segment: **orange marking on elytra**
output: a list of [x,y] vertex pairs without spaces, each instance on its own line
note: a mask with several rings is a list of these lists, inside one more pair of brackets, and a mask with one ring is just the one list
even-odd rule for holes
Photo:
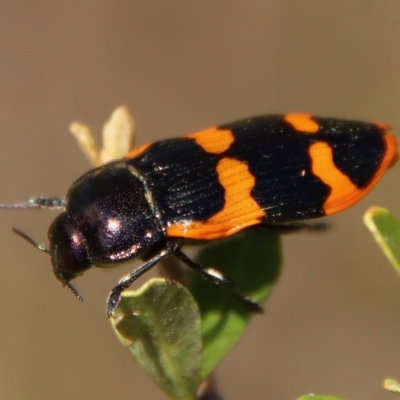
[[381,122],[376,122],[373,124],[381,130],[385,132],[386,132],[393,129],[392,128],[390,125],[389,125],[385,123]]
[[147,143],[149,144],[146,144],[134,149],[127,154],[127,158],[133,158],[140,155],[147,150],[151,143]]
[[210,153],[219,154],[229,149],[230,146],[235,140],[231,130],[227,129],[219,129],[214,127],[202,131],[187,135],[186,137],[194,139],[197,144],[203,148],[206,152]]
[[304,133],[317,133],[319,129],[319,125],[316,121],[312,120],[312,115],[310,114],[294,113],[284,115],[284,120],[291,125],[292,125],[295,130]]
[[193,239],[207,240],[211,240],[230,236],[249,226],[259,224],[262,217],[266,215],[265,210],[261,209],[257,202],[252,198],[250,193],[255,184],[255,178],[250,172],[247,164],[238,160],[230,158],[222,158],[217,165],[217,171],[219,180],[225,191],[225,204],[222,210],[210,218],[204,221],[189,221],[180,223],[172,224],[167,227],[167,235],[170,237],[181,237]]
[[331,147],[325,142],[316,142],[310,146],[309,152],[312,162],[312,172],[327,185],[331,188],[331,192],[325,202],[323,206],[326,216],[343,210],[353,205],[366,195],[375,185],[392,162],[397,153],[397,139],[392,135],[386,134],[383,138],[386,144],[386,149],[385,154],[381,162],[374,175],[368,183],[364,187],[360,188],[353,184],[350,179],[335,166]]
[[397,139],[394,135],[388,134],[387,133],[384,137],[386,144],[386,151],[385,156],[383,162],[387,164],[387,168],[392,168],[399,160],[398,144]]
[[398,162],[399,158],[399,154],[397,150],[397,141],[396,137],[388,133],[388,131],[393,130],[391,126],[385,123],[379,122],[375,122],[375,126],[379,129],[384,133],[384,138],[386,142],[386,147],[387,147],[385,155],[385,158],[389,157],[390,161],[388,165],[388,168],[392,168]]

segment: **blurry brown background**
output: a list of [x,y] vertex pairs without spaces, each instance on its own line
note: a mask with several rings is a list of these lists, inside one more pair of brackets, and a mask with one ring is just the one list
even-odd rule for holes
[[[70,184],[89,167],[67,130],[68,122],[78,119],[98,130],[114,107],[124,103],[133,109],[139,124],[139,143],[181,134],[247,116],[271,112],[306,111],[321,115],[385,121],[400,133],[400,2],[396,0],[276,1],[91,0],[67,2],[0,0],[0,202],[23,200],[32,194],[64,195]],[[285,266],[282,277],[267,307],[266,315],[255,317],[247,334],[217,370],[220,385],[229,400],[292,399],[308,392],[335,394],[350,399],[389,399],[394,397],[380,388],[383,377],[400,378],[400,281],[365,229],[361,219],[364,210],[372,203],[387,206],[400,217],[399,193],[400,167],[389,172],[371,195],[350,210],[329,219],[335,228],[322,235],[294,235],[284,239]],[[0,332],[0,399],[29,399],[160,399],[165,398],[116,341],[103,311],[108,291],[130,266],[108,272],[92,270],[75,283],[87,301],[82,305],[53,279],[49,258],[11,233],[11,227],[19,227],[40,241],[46,242],[47,229],[55,213],[34,211],[1,211],[0,299],[2,322]]]

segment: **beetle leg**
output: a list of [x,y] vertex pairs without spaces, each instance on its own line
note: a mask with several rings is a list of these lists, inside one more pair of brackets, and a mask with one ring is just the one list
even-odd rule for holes
[[184,263],[191,268],[201,275],[202,277],[215,283],[224,286],[232,291],[238,298],[250,311],[260,313],[264,312],[261,305],[242,293],[231,278],[224,274],[220,271],[212,267],[206,267],[199,264],[193,261],[185,255],[180,249],[174,251],[174,255]]
[[173,252],[175,248],[168,244],[165,248],[163,248],[152,258],[140,266],[131,273],[120,280],[117,285],[113,288],[108,296],[106,305],[107,315],[109,317],[111,317],[114,309],[118,305],[122,291],[126,289],[137,279],[157,264],[161,260]]

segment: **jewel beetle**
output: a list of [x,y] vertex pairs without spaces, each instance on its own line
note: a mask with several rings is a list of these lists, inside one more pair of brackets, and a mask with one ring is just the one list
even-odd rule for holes
[[50,249],[45,249],[20,231],[14,230],[29,242],[50,255],[54,273],[58,280],[82,300],[71,281],[93,266],[108,268],[135,258],[143,259],[143,264],[118,282],[107,298],[107,312],[110,317],[119,300],[121,292],[165,257],[172,254],[204,277],[234,290],[241,300],[253,310],[260,310],[260,306],[241,293],[231,279],[215,269],[195,263],[182,252],[181,247],[188,241],[209,241],[228,237],[250,226],[284,224],[333,214],[349,207],[362,198],[377,182],[398,157],[396,137],[389,133],[389,125],[340,119],[315,117],[308,114],[287,114],[258,116],[215,127],[177,138],[158,141],[135,149],[126,158],[111,162],[88,172],[71,185],[65,198],[32,198],[26,203],[2,205],[3,208],[56,208],[64,211],[55,218],[48,231]]

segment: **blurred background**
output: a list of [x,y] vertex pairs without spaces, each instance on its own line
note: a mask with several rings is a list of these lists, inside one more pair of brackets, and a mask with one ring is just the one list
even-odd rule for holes
[[[124,103],[132,109],[138,121],[138,144],[158,139],[186,134],[206,127],[257,114],[302,111],[320,115],[389,122],[400,133],[400,2],[395,0],[277,1],[221,0],[217,1],[149,0],[96,0],[62,2],[15,0],[0,0],[0,202],[25,200],[32,195],[64,195],[70,184],[90,167],[67,130],[70,122],[76,119],[89,124],[98,132],[114,107]],[[386,206],[400,217],[399,193],[400,167],[389,171],[377,188],[354,208],[328,219],[333,227],[328,233],[292,235],[284,238],[284,267],[281,279],[267,305],[265,315],[255,317],[248,332],[217,370],[219,385],[228,400],[291,399],[309,392],[332,394],[349,399],[392,399],[382,388],[383,377],[400,378],[400,281],[362,224],[362,214],[370,204]],[[106,272],[93,269],[75,283],[87,301],[83,305],[55,281],[48,257],[24,242],[10,231],[18,226],[39,241],[47,244],[47,230],[56,213],[35,211],[2,211],[0,229],[0,300],[2,320],[0,335],[0,399],[67,399],[161,399],[166,398],[133,361],[115,339],[104,313],[106,295],[116,282],[132,265]]]

